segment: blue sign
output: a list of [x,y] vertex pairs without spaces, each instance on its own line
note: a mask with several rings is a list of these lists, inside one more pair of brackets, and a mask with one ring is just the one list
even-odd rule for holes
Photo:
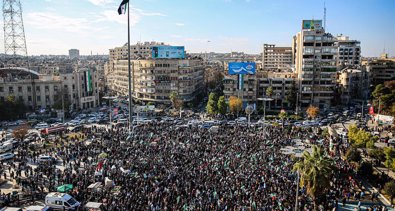
[[255,74],[256,70],[256,64],[253,62],[230,62],[228,65],[228,72],[230,75],[241,74]]
[[152,49],[152,58],[156,59],[157,58],[161,59],[165,58],[170,59],[184,59],[185,57],[185,50],[184,46],[153,46]]

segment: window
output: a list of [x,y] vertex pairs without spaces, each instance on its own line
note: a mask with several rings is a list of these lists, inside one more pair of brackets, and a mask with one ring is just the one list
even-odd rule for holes
[[19,96],[19,101],[23,101],[23,97],[21,96]]
[[29,85],[27,88],[28,93],[29,92],[31,92],[31,87]]
[[58,86],[55,85],[54,87],[54,91],[57,92],[58,90]]
[[0,98],[0,102],[4,102],[4,97],[1,96]]
[[4,87],[0,87],[0,92],[4,92]]
[[46,102],[49,102],[50,100],[50,99],[49,95],[46,95]]
[[28,96],[28,102],[31,102],[32,101],[32,97],[30,96]]
[[18,92],[22,92],[22,87],[18,87]]
[[37,96],[37,101],[40,102],[41,100],[41,96]]
[[49,91],[49,86],[45,86],[45,90],[46,92]]
[[14,92],[13,87],[9,87],[9,93],[13,93]]
[[36,91],[40,92],[38,91],[40,91],[40,86],[36,86]]

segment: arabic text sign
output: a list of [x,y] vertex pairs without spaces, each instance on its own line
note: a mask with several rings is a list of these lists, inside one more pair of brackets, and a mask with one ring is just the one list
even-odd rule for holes
[[256,66],[254,62],[230,62],[228,68],[228,72],[230,75],[241,74],[255,74],[256,70]]

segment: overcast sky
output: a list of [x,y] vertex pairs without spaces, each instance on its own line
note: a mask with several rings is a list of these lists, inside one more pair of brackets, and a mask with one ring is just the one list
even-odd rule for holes
[[[249,53],[261,53],[263,43],[272,43],[281,46],[291,46],[292,38],[301,28],[302,19],[323,19],[324,0],[171,0],[131,0],[131,37],[132,43],[139,41],[159,41],[174,45],[185,45],[187,52],[199,52],[212,51],[219,52],[242,51]],[[127,15],[117,15],[117,9],[121,0],[21,0],[22,5],[27,45],[29,55],[50,54],[67,54],[70,48],[80,49],[81,54],[108,54],[108,49],[116,46],[120,46],[127,42]],[[377,56],[385,50],[395,57],[395,0],[326,0],[327,14],[327,31],[335,35],[342,34],[361,41],[363,56]],[[2,49],[4,53],[3,33],[1,37]]]

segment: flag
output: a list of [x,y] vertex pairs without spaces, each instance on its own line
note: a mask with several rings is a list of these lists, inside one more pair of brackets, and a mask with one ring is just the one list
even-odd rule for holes
[[126,12],[127,5],[129,2],[129,0],[122,0],[122,1],[118,9],[118,13],[119,15],[127,13]]

